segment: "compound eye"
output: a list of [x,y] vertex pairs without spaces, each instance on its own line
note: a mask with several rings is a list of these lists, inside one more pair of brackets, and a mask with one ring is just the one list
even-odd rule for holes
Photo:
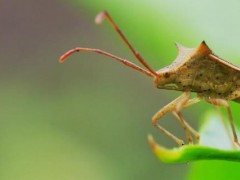
[[163,74],[164,78],[169,78],[170,77],[170,73],[166,72]]

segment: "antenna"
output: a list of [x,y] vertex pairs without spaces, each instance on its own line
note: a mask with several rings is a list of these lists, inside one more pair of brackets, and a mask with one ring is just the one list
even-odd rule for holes
[[59,60],[60,62],[64,62],[70,55],[76,52],[84,51],[87,52],[93,52],[107,56],[119,61],[128,66],[149,76],[154,77],[158,77],[158,75],[152,68],[144,59],[133,47],[129,42],[122,32],[118,26],[111,17],[107,11],[103,11],[96,16],[95,20],[96,24],[101,24],[103,21],[105,17],[120,36],[126,44],[130,49],[139,62],[146,68],[148,69],[148,71],[127,60],[119,57],[115,55],[109,53],[105,51],[99,49],[87,48],[78,47],[69,51],[62,56],[61,56]]

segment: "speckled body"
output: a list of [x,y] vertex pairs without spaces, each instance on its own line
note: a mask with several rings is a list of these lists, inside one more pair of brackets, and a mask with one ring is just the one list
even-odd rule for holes
[[179,54],[175,61],[169,66],[161,69],[157,72],[161,78],[161,80],[155,79],[155,84],[158,88],[163,89],[169,89],[181,91],[189,91],[198,93],[201,96],[207,98],[217,98],[221,99],[232,100],[240,102],[240,69],[228,62],[214,55],[207,45],[203,41],[198,48],[187,48],[177,44],[179,50]]

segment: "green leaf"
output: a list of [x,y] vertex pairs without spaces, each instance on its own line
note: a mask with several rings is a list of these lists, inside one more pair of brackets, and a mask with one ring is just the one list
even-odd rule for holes
[[182,163],[199,160],[217,160],[236,161],[240,161],[240,152],[237,148],[232,141],[231,132],[228,126],[224,124],[220,117],[208,113],[205,119],[207,119],[203,124],[200,133],[200,137],[201,137],[199,145],[193,145],[191,144],[182,146],[177,148],[169,149],[157,144],[151,135],[148,138],[152,148],[157,157],[163,162],[168,163]]

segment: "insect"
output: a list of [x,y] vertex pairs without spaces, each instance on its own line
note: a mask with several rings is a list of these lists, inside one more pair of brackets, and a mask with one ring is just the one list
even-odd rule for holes
[[[168,66],[155,71],[133,47],[130,43],[107,11],[103,11],[97,15],[95,20],[98,25],[106,18],[128,47],[136,58],[145,68],[143,68],[127,60],[102,50],[98,49],[78,47],[67,52],[62,56],[61,56],[59,61],[63,62],[71,55],[76,52],[84,51],[85,52],[92,52],[107,56],[122,63],[127,66],[152,78],[154,82],[154,86],[159,89],[182,91],[183,94],[159,110],[152,118],[152,124],[161,131],[168,136],[178,144],[180,145],[184,145],[184,141],[173,134],[164,128],[159,123],[159,121],[166,113],[171,112],[181,124],[184,130],[186,138],[189,143],[193,143],[193,136],[195,139],[196,143],[199,143],[200,137],[199,133],[190,126],[185,120],[181,112],[185,108],[199,102],[199,101],[204,100],[207,102],[216,106],[221,106],[226,108],[233,136],[233,142],[238,146],[240,146],[234,125],[231,110],[228,101],[232,100],[233,101],[240,102],[240,68],[216,56],[204,41],[196,48],[188,48],[176,43],[176,45],[179,51],[177,58]],[[197,97],[191,98],[191,93],[197,93]]]

